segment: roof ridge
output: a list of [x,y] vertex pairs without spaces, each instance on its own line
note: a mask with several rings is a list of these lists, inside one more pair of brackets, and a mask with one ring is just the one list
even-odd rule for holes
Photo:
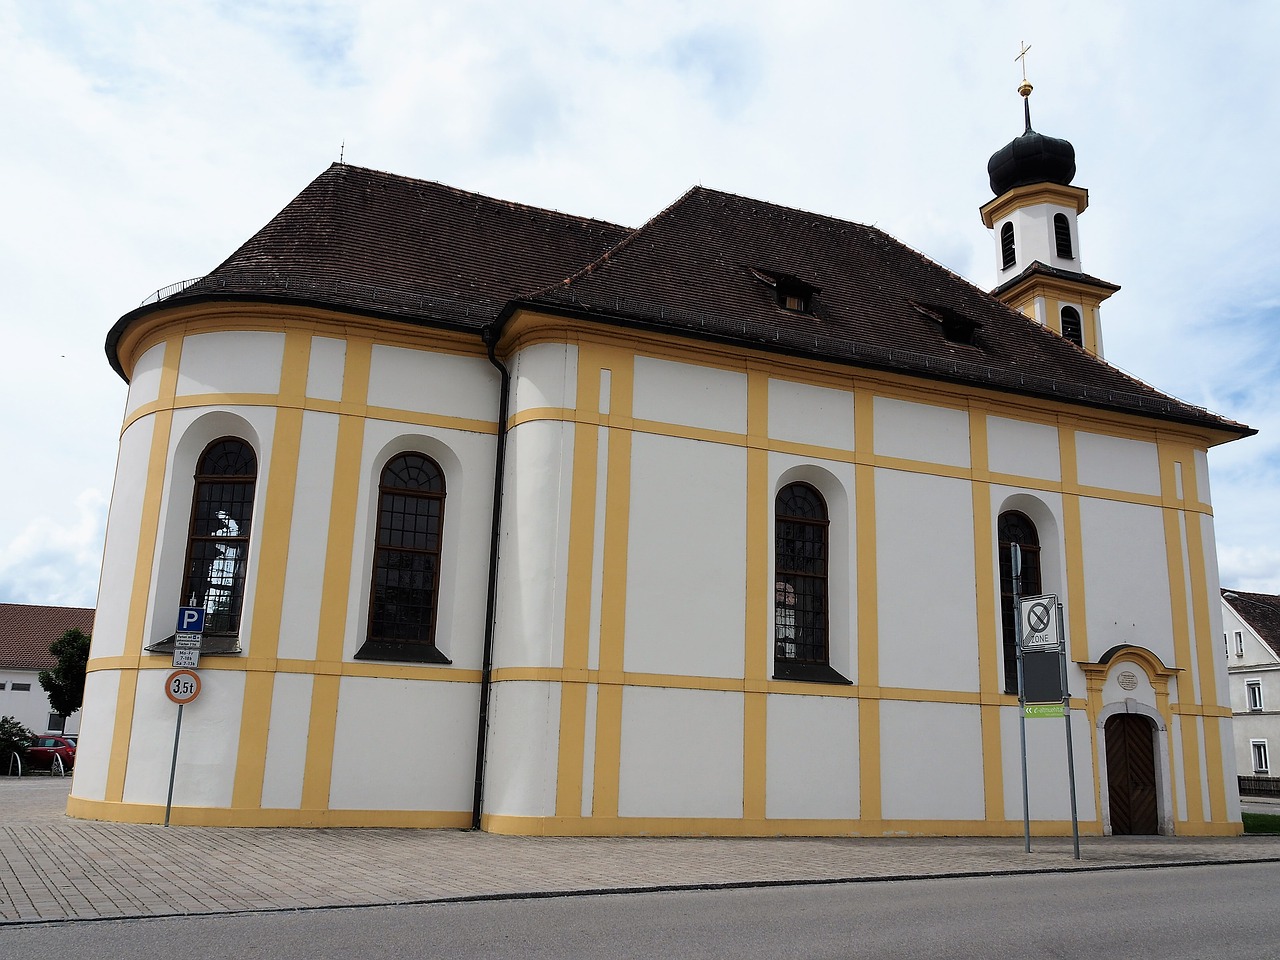
[[476,191],[456,187],[439,181],[402,175],[369,167],[335,162],[315,179],[318,180],[339,168],[394,181],[407,185],[427,186],[455,196],[485,201],[504,206],[514,210],[524,210],[535,213],[548,214],[586,224],[598,224],[613,228],[632,229],[624,225],[599,218],[570,213],[553,208],[509,200]]

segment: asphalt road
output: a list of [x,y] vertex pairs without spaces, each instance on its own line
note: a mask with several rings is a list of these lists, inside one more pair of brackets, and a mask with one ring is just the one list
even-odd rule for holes
[[1121,957],[1127,960],[1242,957],[1258,960],[1280,957],[1280,865],[1244,864],[1025,876],[815,885],[730,890],[506,900],[413,906],[331,909],[183,918],[69,922],[0,929],[0,956],[8,960],[250,958],[298,960],[413,958],[737,958],[891,958],[990,957],[1019,959]]

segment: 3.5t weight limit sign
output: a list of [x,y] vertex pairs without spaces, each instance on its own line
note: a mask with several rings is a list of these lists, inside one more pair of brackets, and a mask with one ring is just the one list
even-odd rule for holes
[[1060,638],[1058,619],[1058,599],[1056,595],[1037,596],[1020,598],[1020,609],[1022,641],[1022,650],[1055,650],[1059,648]]
[[174,670],[166,679],[166,694],[169,699],[181,706],[190,703],[196,699],[201,689],[200,677],[193,670]]

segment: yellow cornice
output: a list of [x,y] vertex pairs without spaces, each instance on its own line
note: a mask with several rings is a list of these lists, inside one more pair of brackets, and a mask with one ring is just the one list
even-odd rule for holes
[[1077,302],[1086,307],[1096,307],[1111,296],[1114,291],[1101,287],[1089,280],[1075,280],[1038,273],[1033,273],[1000,292],[998,299],[1016,309],[1020,309],[1023,304],[1038,296],[1069,303]]
[[998,221],[1016,209],[1040,203],[1049,203],[1075,209],[1078,215],[1088,207],[1088,190],[1079,187],[1047,183],[1039,183],[1016,187],[993,199],[980,208],[983,223],[990,229]]
[[149,348],[175,334],[187,335],[223,331],[249,331],[282,332],[290,330],[306,330],[317,336],[345,339],[354,333],[382,344],[432,350],[482,358],[487,355],[479,335],[402,321],[309,306],[263,302],[217,301],[185,304],[152,312],[130,324],[122,333],[115,347],[121,369],[131,378],[134,364]]

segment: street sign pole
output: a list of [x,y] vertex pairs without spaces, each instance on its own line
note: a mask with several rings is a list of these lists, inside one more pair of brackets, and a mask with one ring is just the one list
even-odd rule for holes
[[1019,712],[1019,725],[1021,757],[1022,794],[1024,829],[1024,851],[1029,854],[1031,850],[1029,823],[1029,800],[1026,734],[1026,711],[1024,667],[1022,643],[1021,588],[1021,555],[1020,546],[1016,543],[1010,543],[1013,586],[1013,602],[1018,682]]
[[179,702],[178,707],[172,756],[164,823],[165,828],[170,825],[170,820],[179,744],[184,705]]
[[1066,730],[1066,743],[1071,814],[1072,818],[1074,859],[1081,860],[1076,789],[1070,702],[1070,695],[1067,682],[1066,653],[1062,605],[1058,603],[1058,635],[1060,651],[1059,657],[1063,698],[1063,712]]

